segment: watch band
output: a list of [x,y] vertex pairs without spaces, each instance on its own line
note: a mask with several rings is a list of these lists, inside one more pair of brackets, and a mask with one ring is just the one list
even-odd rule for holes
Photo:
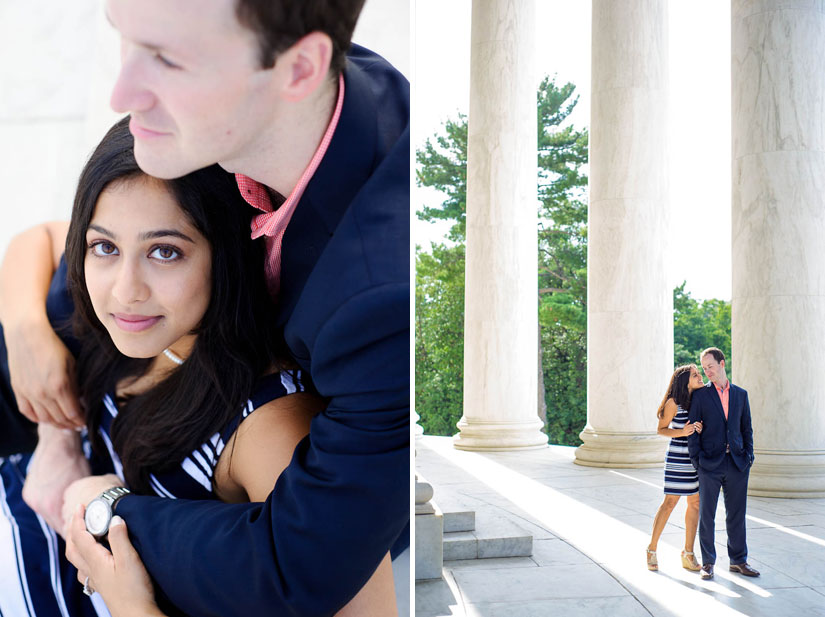
[[114,487],[104,491],[100,496],[100,498],[106,501],[114,512],[115,505],[119,499],[128,494],[130,494],[130,490],[124,487]]

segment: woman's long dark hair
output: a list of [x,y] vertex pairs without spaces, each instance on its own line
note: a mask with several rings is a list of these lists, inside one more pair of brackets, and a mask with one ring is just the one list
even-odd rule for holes
[[[282,345],[273,328],[273,309],[264,278],[264,245],[249,239],[249,224],[253,211],[241,197],[232,176],[215,165],[178,179],[163,181],[189,220],[209,242],[211,253],[211,299],[196,332],[197,338],[189,357],[164,380],[143,393],[119,401],[119,412],[112,425],[112,442],[122,461],[126,482],[137,492],[150,492],[148,474],[170,470],[236,415],[250,395],[254,382],[284,356]],[[95,314],[86,286],[84,263],[88,251],[86,233],[101,192],[114,183],[146,181],[135,160],[127,116],[112,127],[95,150],[81,173],[67,238],[66,257],[71,291],[75,304],[74,329],[82,344],[78,360],[78,383],[85,406],[90,436],[96,448],[103,448],[98,432],[105,394],[114,392],[121,379],[143,375],[153,360],[127,357],[120,353]]]
[[673,373],[664,397],[657,411],[657,417],[661,419],[664,414],[664,410],[667,400],[672,398],[676,404],[686,410],[690,407],[691,393],[688,386],[690,381],[691,369],[696,369],[695,365],[684,365],[676,368]]

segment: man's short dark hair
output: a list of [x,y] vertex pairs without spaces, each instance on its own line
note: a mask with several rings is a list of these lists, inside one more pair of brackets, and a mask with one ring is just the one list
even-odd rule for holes
[[712,355],[715,360],[719,363],[725,360],[725,356],[723,352],[718,348],[714,347],[710,347],[701,352],[700,360],[704,358],[708,354]]
[[326,33],[331,39],[333,44],[330,71],[337,75],[344,69],[346,53],[350,45],[353,31],[365,0],[238,0],[236,10],[238,21],[256,34],[260,48],[260,60],[262,68],[269,68],[273,66],[278,55],[290,47],[304,36],[312,32],[319,31]]

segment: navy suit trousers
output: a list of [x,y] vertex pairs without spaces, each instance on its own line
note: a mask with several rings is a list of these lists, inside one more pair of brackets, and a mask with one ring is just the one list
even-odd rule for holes
[[745,523],[748,478],[750,468],[741,472],[728,452],[721,464],[715,470],[709,470],[699,467],[698,472],[699,479],[700,513],[699,533],[703,564],[714,564],[716,559],[714,523],[720,489],[723,491],[726,514],[727,547],[730,564],[739,564],[747,562],[746,530]]

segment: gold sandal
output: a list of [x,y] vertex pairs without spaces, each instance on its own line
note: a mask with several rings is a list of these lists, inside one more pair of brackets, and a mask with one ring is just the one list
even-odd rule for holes
[[692,571],[697,571],[701,570],[701,566],[698,563],[693,552],[683,550],[681,554],[682,566],[686,569]]
[[654,571],[658,571],[658,564],[656,552],[657,551],[653,550],[647,549],[647,566],[649,570]]

